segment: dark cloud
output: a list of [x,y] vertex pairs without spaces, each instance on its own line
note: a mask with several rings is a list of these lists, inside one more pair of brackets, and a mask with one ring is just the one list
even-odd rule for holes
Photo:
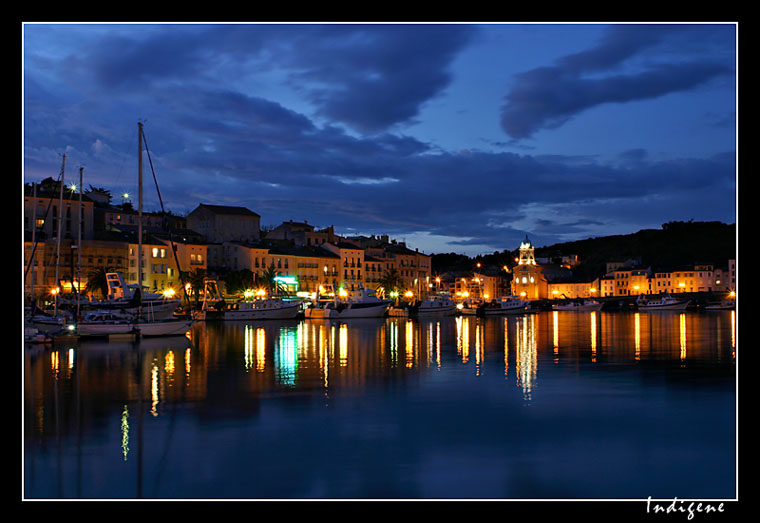
[[[529,138],[539,130],[559,127],[581,112],[604,103],[623,103],[655,98],[671,93],[694,89],[714,79],[734,74],[733,61],[726,61],[725,57],[699,53],[701,41],[705,38],[705,32],[696,32],[693,26],[625,26],[612,27],[599,45],[587,51],[566,56],[556,61],[556,65],[540,67],[515,75],[515,81],[505,99],[501,114],[501,124],[506,133],[516,139]],[[679,41],[678,54],[669,43],[672,39]],[[726,28],[718,27],[714,31],[723,32]]]

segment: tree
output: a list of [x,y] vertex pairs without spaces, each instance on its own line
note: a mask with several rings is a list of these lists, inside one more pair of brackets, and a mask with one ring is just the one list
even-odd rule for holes
[[404,288],[404,281],[398,269],[392,268],[385,270],[379,282],[378,290],[383,289],[384,294],[388,295],[392,292],[398,292]]
[[207,273],[205,269],[196,268],[191,271],[181,273],[181,280],[184,286],[188,284],[190,285],[190,294],[194,299],[196,304],[198,302],[200,291],[204,289]]
[[84,289],[84,294],[94,294],[99,292],[104,299],[108,294],[108,286],[106,277],[106,273],[114,271],[108,268],[96,268],[88,271],[88,281]]
[[238,271],[233,271],[229,273],[224,277],[225,286],[227,294],[240,294],[254,285],[254,275],[252,271],[248,269],[243,269]]
[[277,276],[279,276],[279,272],[272,263],[270,266],[263,269],[260,275],[260,279],[263,281],[267,288],[269,294],[277,293],[281,293],[283,291],[283,287],[276,279]]

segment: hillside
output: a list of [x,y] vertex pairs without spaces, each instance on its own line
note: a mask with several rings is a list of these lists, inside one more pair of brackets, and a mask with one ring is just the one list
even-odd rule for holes
[[[695,264],[710,264],[726,268],[728,260],[736,258],[737,248],[736,225],[717,222],[690,222],[670,222],[663,224],[661,230],[647,229],[630,234],[600,237],[561,243],[549,246],[536,248],[536,257],[550,257],[577,254],[581,263],[573,271],[574,276],[581,279],[597,277],[605,272],[607,262],[641,258],[641,266],[666,270],[691,267]],[[451,270],[472,270],[475,263],[480,262],[483,266],[500,267],[505,264],[512,265],[517,251],[504,251],[477,257],[471,260],[461,255],[446,254],[433,256],[433,272],[442,273]]]

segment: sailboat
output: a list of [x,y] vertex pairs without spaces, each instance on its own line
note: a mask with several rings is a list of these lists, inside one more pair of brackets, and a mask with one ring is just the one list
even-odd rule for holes
[[[149,319],[142,315],[139,315],[135,325],[136,330],[143,336],[163,336],[182,335],[186,333],[194,323],[193,318],[175,318],[159,319],[154,317]],[[141,289],[142,279],[142,214],[143,196],[142,189],[143,185],[142,158],[142,145],[145,143],[147,149],[147,144],[144,139],[143,128],[143,124],[138,121],[138,258],[137,262],[138,274],[138,289]]]
[[179,300],[166,300],[160,295],[144,292],[142,288],[142,148],[144,141],[142,123],[138,123],[138,182],[139,186],[138,225],[138,285],[127,285],[120,273],[107,273],[109,300],[95,304],[97,309],[88,313],[74,325],[79,336],[123,334],[134,334],[142,336],[163,336],[184,335],[195,321],[191,318],[176,318],[172,315],[179,305]]

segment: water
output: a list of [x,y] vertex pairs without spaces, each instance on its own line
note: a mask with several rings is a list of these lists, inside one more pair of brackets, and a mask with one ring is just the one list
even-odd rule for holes
[[196,324],[187,337],[148,339],[135,343],[82,341],[74,345],[24,347],[24,498],[29,499],[238,499],[647,499],[736,499],[736,320],[734,311],[709,313],[549,312],[511,317],[353,320],[347,323],[306,320]]

